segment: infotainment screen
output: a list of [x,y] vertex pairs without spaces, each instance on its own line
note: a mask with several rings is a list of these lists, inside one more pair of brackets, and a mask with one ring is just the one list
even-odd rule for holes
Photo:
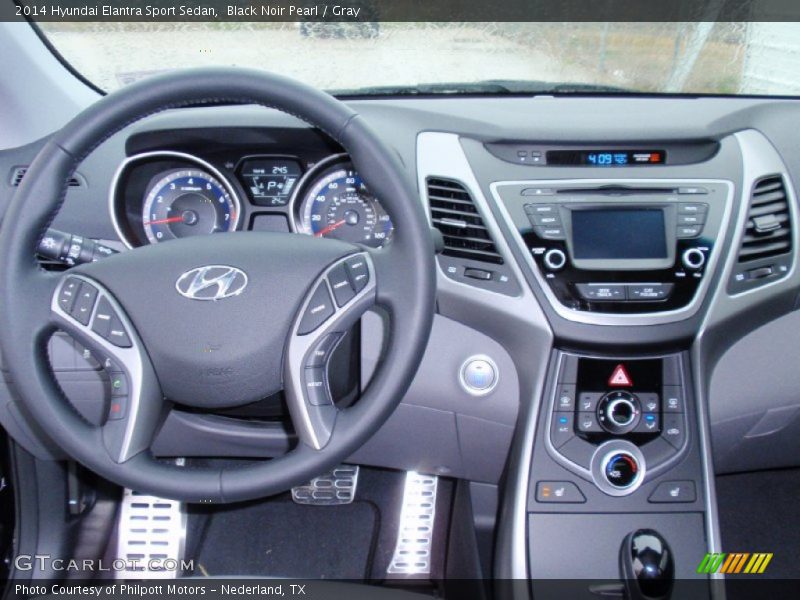
[[600,259],[613,260],[636,259],[664,259],[668,257],[664,210],[659,208],[647,209],[592,209],[572,209],[571,214],[573,255],[575,259]]

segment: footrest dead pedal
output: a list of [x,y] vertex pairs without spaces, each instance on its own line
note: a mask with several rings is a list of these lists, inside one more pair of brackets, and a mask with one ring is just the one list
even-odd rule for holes
[[331,506],[349,504],[353,502],[356,493],[359,471],[359,467],[351,465],[340,465],[331,471],[312,479],[308,484],[292,488],[292,498],[295,503],[305,505]]

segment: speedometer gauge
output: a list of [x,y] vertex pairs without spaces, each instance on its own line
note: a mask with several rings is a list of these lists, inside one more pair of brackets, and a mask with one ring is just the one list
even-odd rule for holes
[[321,173],[305,194],[299,209],[299,227],[303,232],[319,237],[327,237],[374,247],[379,247],[389,240],[393,231],[391,220],[376,198],[369,193],[360,175],[349,165],[337,165]]
[[218,179],[202,170],[196,169],[177,169],[163,174],[152,186],[144,201],[142,222],[147,239],[152,243],[190,236],[231,231],[235,229],[240,212],[238,202]]

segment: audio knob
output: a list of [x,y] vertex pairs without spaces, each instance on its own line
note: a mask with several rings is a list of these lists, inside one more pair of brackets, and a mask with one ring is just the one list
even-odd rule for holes
[[699,270],[704,266],[706,259],[705,254],[697,248],[690,248],[685,250],[682,256],[682,263],[687,269],[694,270]]
[[567,259],[565,254],[562,250],[553,248],[547,251],[544,255],[543,261],[546,268],[551,271],[557,271],[562,269],[566,265]]

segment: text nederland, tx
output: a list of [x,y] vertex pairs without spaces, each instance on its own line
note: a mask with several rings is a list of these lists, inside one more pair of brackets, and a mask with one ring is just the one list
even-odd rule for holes
[[50,595],[59,596],[93,596],[100,597],[117,594],[143,597],[160,596],[166,594],[172,596],[201,596],[213,593],[237,596],[304,596],[308,593],[306,584],[277,584],[273,585],[259,584],[224,584],[220,583],[210,584],[160,584],[117,583],[94,586],[90,585],[72,584],[33,585],[21,584],[15,585],[15,593],[26,597]]

